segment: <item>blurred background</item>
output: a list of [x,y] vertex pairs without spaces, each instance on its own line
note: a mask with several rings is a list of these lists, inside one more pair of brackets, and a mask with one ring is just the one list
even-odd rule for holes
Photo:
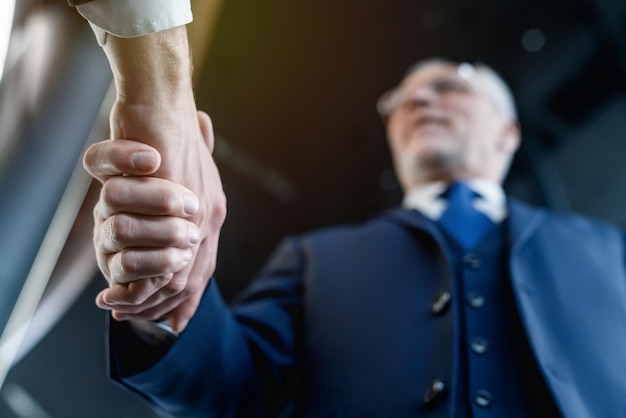
[[[401,197],[375,104],[378,96],[398,82],[406,68],[418,60],[433,56],[489,63],[508,80],[518,100],[524,142],[504,188],[513,196],[559,211],[574,211],[626,227],[626,2],[619,0],[408,0],[314,0],[288,1],[194,0],[195,21],[190,28],[195,63],[198,106],[212,116],[217,138],[215,154],[228,199],[228,215],[222,234],[216,277],[226,298],[231,298],[247,283],[282,237],[327,225],[360,222],[399,204]],[[79,162],[86,144],[106,137],[111,78],[107,63],[86,22],[62,0],[0,0],[0,298],[0,379],[0,418],[156,417],[143,403],[106,380],[104,315],[92,301],[105,282],[97,273],[91,247],[91,210],[95,193]]]

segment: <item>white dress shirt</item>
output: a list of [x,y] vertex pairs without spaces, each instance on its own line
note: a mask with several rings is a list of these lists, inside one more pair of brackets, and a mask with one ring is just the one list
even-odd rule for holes
[[193,19],[190,0],[97,0],[76,6],[79,13],[89,21],[100,45],[104,45],[107,33],[122,37],[135,37],[165,30],[190,23]]
[[[402,206],[407,209],[415,209],[420,211],[427,217],[433,220],[438,220],[447,207],[446,199],[441,197],[448,186],[445,182],[433,182],[415,188],[411,190],[405,195]],[[491,181],[480,179],[466,181],[467,185],[482,197],[475,199],[473,203],[475,208],[490,218],[494,223],[498,223],[505,219],[507,215],[506,197],[502,188],[500,185]]]

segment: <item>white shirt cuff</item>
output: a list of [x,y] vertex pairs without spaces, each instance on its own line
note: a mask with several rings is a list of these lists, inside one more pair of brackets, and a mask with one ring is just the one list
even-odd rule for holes
[[119,37],[134,37],[162,31],[190,23],[193,19],[190,0],[97,0],[77,6],[79,13],[89,21],[101,46],[105,41],[107,32]]

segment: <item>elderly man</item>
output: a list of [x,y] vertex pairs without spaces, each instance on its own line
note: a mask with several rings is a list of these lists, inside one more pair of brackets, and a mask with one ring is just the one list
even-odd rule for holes
[[[166,342],[151,342],[143,332],[127,321],[110,321],[110,371],[113,378],[174,416],[221,417],[297,416],[302,417],[618,417],[626,412],[626,283],[623,235],[618,229],[579,217],[556,215],[507,198],[500,187],[520,138],[512,97],[503,82],[490,68],[431,59],[413,66],[399,85],[380,99],[379,109],[384,118],[397,174],[405,193],[404,206],[361,225],[332,228],[286,239],[247,290],[228,308],[212,279],[185,331]],[[187,189],[172,181],[138,176],[158,170],[158,159],[143,171],[130,163],[138,152],[157,152],[139,141],[116,140],[97,144],[87,152],[87,170],[104,181],[104,192],[96,210],[97,251],[111,258],[132,256],[153,240],[162,251],[185,251],[191,230],[179,208]],[[147,256],[117,272],[129,286],[141,286],[147,275],[158,276],[163,265]],[[152,319],[130,301],[105,297],[99,306],[113,310],[118,320]],[[116,234],[112,227],[133,221],[132,233]],[[159,213],[156,221],[147,217]]]

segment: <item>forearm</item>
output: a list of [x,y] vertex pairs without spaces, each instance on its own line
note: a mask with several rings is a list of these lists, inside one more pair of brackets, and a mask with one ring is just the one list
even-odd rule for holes
[[131,38],[123,38],[109,35],[103,47],[113,74],[117,92],[117,98],[111,114],[111,138],[116,139],[130,139],[140,141],[156,148],[162,154],[162,164],[157,176],[179,181],[189,187],[183,179],[183,172],[188,164],[193,164],[194,156],[204,155],[201,149],[206,148],[199,130],[192,81],[192,65],[185,26],[181,26],[169,30]]
[[147,105],[153,107],[164,107],[182,101],[193,102],[193,94],[191,86],[191,61],[185,24],[192,21],[190,0],[68,0],[69,5],[77,6],[78,12],[89,21],[99,42],[103,48],[112,69],[118,93],[118,101],[135,105]]
[[[134,228],[126,233],[135,236],[145,233],[151,237],[139,245],[130,241],[123,251],[98,251],[98,264],[109,281],[110,287],[98,295],[97,303],[101,308],[113,310],[113,317],[119,320],[160,318],[167,314],[174,330],[181,331],[194,313],[204,289],[214,271],[219,233],[226,213],[225,200],[218,172],[211,155],[214,141],[211,121],[205,113],[197,112],[192,85],[192,66],[185,24],[192,20],[189,0],[97,0],[78,6],[78,11],[91,23],[97,38],[107,57],[113,74],[118,96],[111,110],[111,144],[123,154],[132,151],[120,144],[129,144],[133,140],[156,149],[160,155],[160,164],[144,173],[153,177],[138,182],[138,188],[158,178],[168,181],[169,188],[185,188],[183,195],[189,197],[189,191],[200,201],[190,212],[174,213],[165,206],[182,202],[175,198],[167,205],[162,204],[169,196],[158,193],[157,189],[145,190],[145,197],[154,196],[155,200],[144,200],[137,194],[127,199],[135,205],[124,212],[140,223],[147,220],[145,210],[157,202],[157,213],[183,219],[194,224],[201,233],[193,239],[190,258],[187,250],[183,258],[174,256],[176,263],[170,263],[171,257],[145,255],[150,254],[180,254],[180,246],[174,245],[176,240],[159,240],[158,233],[173,232],[169,237],[188,236],[188,228],[166,217],[159,218],[160,228]],[[122,167],[120,173],[136,172],[138,168],[133,161],[130,167]],[[109,214],[105,213],[95,221],[104,228]],[[131,257],[135,261],[118,268],[117,261]],[[112,196],[130,196],[113,186]],[[147,250],[145,242],[153,244]]]
[[192,86],[192,67],[186,29],[183,25],[169,30],[132,38],[122,38],[109,35],[103,49],[109,61],[116,85],[118,102],[125,105],[148,106],[154,108],[171,108],[178,105],[194,106],[194,98]]

